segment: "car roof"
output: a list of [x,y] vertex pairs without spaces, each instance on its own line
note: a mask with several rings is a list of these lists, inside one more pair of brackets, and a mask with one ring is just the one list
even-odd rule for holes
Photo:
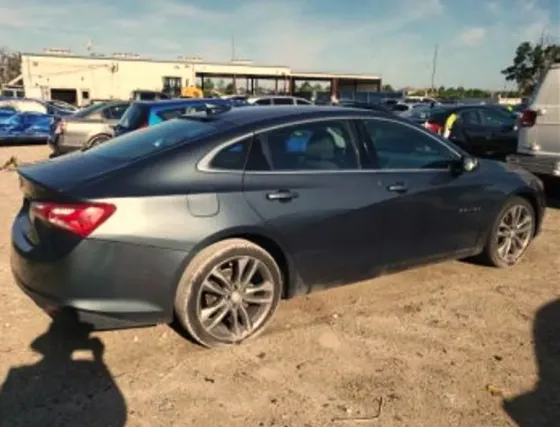
[[222,120],[236,126],[247,126],[286,121],[287,122],[318,118],[342,118],[356,116],[371,116],[388,117],[389,113],[370,110],[366,110],[358,108],[327,106],[305,105],[307,106],[276,106],[258,107],[250,106],[235,108],[216,114],[215,120]]

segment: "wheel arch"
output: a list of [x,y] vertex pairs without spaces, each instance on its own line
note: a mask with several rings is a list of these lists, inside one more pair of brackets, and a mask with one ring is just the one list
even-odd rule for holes
[[260,228],[250,227],[237,227],[221,231],[208,237],[194,246],[182,263],[176,282],[178,284],[181,277],[187,267],[198,254],[205,248],[211,245],[227,239],[240,238],[251,242],[267,251],[273,257],[280,269],[283,281],[282,298],[287,299],[306,292],[298,273],[293,259],[284,245],[278,238],[266,230]]
[[537,197],[534,192],[527,189],[519,189],[512,194],[512,196],[516,196],[524,199],[530,203],[532,207],[535,214],[536,219],[536,223],[537,223],[535,228],[534,235],[538,234],[543,217],[543,213]]
[[111,140],[112,136],[106,132],[101,132],[96,134],[95,134],[88,139],[85,145],[88,146],[96,139],[100,137],[106,137]]

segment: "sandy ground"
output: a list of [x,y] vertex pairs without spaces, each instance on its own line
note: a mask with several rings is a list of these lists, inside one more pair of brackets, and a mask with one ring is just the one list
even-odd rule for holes
[[[452,261],[284,302],[267,332],[253,342],[227,349],[205,350],[187,341],[168,326],[96,334],[99,361],[57,359],[64,351],[48,342],[34,345],[48,357],[30,349],[30,344],[49,329],[50,319],[15,287],[9,268],[9,228],[21,201],[15,172],[0,172],[0,304],[0,385],[9,376],[18,385],[0,393],[0,426],[225,426],[400,426],[443,427],[560,426],[560,320],[560,210],[549,209],[542,234],[534,244],[522,264],[507,271],[488,268]],[[46,158],[47,147],[4,147],[0,149],[0,164],[15,154],[22,162]],[[81,413],[79,421],[64,421],[64,415]],[[93,360],[92,352],[82,352],[77,357]],[[519,419],[515,423],[507,412]],[[548,422],[539,418],[548,414]]]

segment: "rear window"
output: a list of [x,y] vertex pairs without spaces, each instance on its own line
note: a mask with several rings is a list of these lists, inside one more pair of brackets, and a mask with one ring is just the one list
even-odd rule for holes
[[207,121],[181,118],[168,121],[158,125],[142,129],[122,135],[90,149],[86,153],[103,157],[127,161],[132,161],[175,146],[185,142],[197,140],[202,137],[210,135],[218,131],[216,123]]
[[166,121],[175,118],[177,118],[182,115],[187,114],[191,114],[197,112],[201,112],[205,111],[205,105],[203,104],[196,105],[190,105],[174,107],[170,107],[167,109],[163,109],[155,113],[162,121]]
[[128,130],[133,130],[139,128],[141,124],[148,122],[148,112],[149,108],[147,106],[137,103],[132,103],[126,110],[122,116],[118,124],[122,127]]

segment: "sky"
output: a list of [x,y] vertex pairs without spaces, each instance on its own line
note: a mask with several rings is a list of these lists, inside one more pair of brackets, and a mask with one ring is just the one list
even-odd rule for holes
[[535,41],[545,32],[556,42],[560,42],[560,0],[236,0],[59,0],[52,2],[41,0],[0,0],[0,45],[16,51],[39,52],[44,48],[69,48],[76,54],[85,53],[87,44],[91,39],[93,51],[108,54],[115,52],[133,52],[155,58],[173,59],[180,55],[199,56],[209,61],[230,61],[234,44],[236,58],[269,65],[286,65],[297,71],[349,72],[380,75],[385,83],[398,87],[408,86],[425,87],[430,86],[435,45],[439,45],[435,81],[436,85],[474,87],[502,90],[505,83],[500,71],[511,63],[517,45],[522,41]]

